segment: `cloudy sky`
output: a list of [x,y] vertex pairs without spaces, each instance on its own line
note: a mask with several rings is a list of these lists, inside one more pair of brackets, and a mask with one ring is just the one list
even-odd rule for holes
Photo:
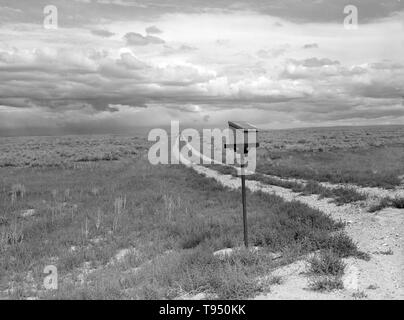
[[[197,127],[222,126],[228,120],[246,120],[265,128],[341,125],[404,124],[404,0],[252,0],[248,1],[206,0],[0,0],[0,134],[39,132],[43,133],[104,132],[118,132],[137,127],[156,127],[168,125],[171,120],[178,120],[185,125]],[[50,3],[58,8],[58,29],[44,29],[44,7]],[[344,28],[344,7],[350,4],[358,8],[358,29]]]

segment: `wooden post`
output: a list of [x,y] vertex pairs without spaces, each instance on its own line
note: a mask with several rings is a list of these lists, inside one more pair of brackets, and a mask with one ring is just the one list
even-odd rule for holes
[[[238,171],[241,176],[242,202],[243,208],[243,218],[244,240],[245,247],[248,247],[248,231],[247,214],[246,191],[246,182],[245,176],[246,172],[245,167],[246,167],[245,158],[249,151],[249,147],[257,148],[259,144],[257,140],[257,128],[253,126],[248,123],[240,121],[237,122],[229,121],[229,127],[231,131],[229,138],[230,142],[224,145],[225,148],[232,148],[236,154],[240,154],[240,171]],[[255,133],[254,141],[249,141],[249,132],[252,131]],[[237,135],[237,132],[242,133],[242,135]]]
[[246,203],[246,199],[245,180],[245,175],[243,175],[241,176],[242,184],[242,194],[243,212],[243,216],[244,234],[244,241],[245,247],[248,247],[248,233],[247,218]]
[[245,176],[245,158],[244,151],[246,150],[241,150],[243,151],[240,156],[241,164],[240,162],[241,168],[240,172],[241,174],[242,197],[243,213],[243,219],[244,239],[244,243],[246,248],[248,248],[248,231],[247,218],[246,197]]

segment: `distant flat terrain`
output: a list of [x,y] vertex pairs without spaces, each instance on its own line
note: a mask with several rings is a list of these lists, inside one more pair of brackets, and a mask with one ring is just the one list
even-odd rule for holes
[[144,151],[146,147],[146,137],[142,136],[97,135],[79,135],[75,136],[55,136],[21,137],[6,137],[0,138],[0,167],[37,167],[60,166],[71,166],[78,163],[104,161],[111,161],[130,158]]
[[355,127],[321,128],[302,129],[264,132],[260,133],[261,147],[258,151],[257,166],[257,172],[283,177],[299,178],[324,182],[341,183],[353,183],[362,186],[393,188],[401,183],[401,177],[404,173],[404,126],[378,126],[376,127]]
[[[287,178],[293,178],[335,183],[351,183],[367,187],[373,187],[394,188],[400,184],[404,175],[404,126],[375,126],[373,127],[342,127],[263,131],[259,132],[260,147],[257,151],[257,172]],[[0,138],[0,167],[69,167],[102,161],[114,161],[132,158],[138,154],[146,152],[152,142],[147,141],[147,136],[101,135],[78,136],[32,137],[18,137]]]

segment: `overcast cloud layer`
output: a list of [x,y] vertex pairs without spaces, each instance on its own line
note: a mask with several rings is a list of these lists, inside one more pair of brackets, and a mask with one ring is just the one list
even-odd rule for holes
[[[165,126],[172,120],[180,120],[183,124],[193,126],[221,126],[228,120],[246,119],[261,127],[272,128],[331,125],[404,124],[404,1],[392,0],[388,1],[364,0],[359,1],[317,0],[308,1],[292,0],[273,1],[181,0],[166,1],[96,0],[52,1],[58,9],[60,27],[56,30],[43,29],[43,10],[48,1],[17,0],[0,0],[0,134],[22,133],[39,127],[43,132],[119,132],[131,127]],[[347,3],[356,5],[359,13],[359,29],[350,31],[344,28],[344,7]]]

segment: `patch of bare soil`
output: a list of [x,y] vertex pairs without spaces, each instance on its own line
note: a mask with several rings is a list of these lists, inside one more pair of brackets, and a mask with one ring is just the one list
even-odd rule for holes
[[307,276],[308,267],[306,261],[302,260],[272,271],[271,276],[282,276],[284,282],[280,285],[271,287],[271,292],[257,296],[256,299],[353,299],[357,298],[366,299],[404,299],[404,285],[403,224],[404,210],[388,208],[373,215],[362,211],[345,212],[337,217],[351,222],[346,228],[347,233],[358,243],[359,249],[369,254],[371,259],[367,261],[354,258],[344,259],[346,266],[343,278],[344,289],[325,293],[312,291],[309,288],[310,277]]
[[[393,189],[387,189],[376,187],[362,187],[355,184],[349,184],[351,183],[343,184],[338,184],[327,182],[320,182],[319,184],[329,189],[347,188],[352,189],[369,197],[373,199],[389,198],[391,199],[404,197],[404,183],[397,187]],[[277,176],[269,175],[263,175],[270,178],[275,179],[282,182],[292,182],[304,185],[308,182],[302,179],[282,178]]]

